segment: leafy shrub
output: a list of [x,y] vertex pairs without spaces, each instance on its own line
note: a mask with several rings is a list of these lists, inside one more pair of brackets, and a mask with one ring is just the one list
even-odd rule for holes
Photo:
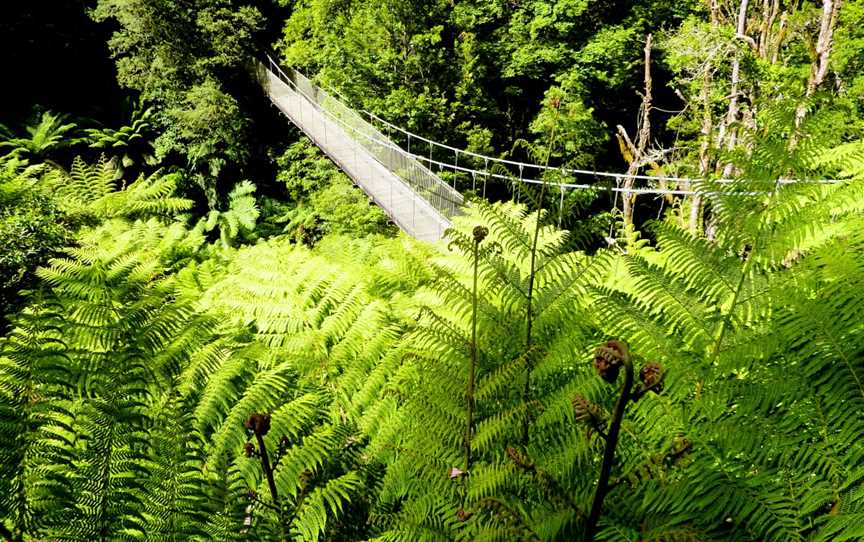
[[35,279],[34,270],[55,256],[72,241],[69,217],[60,209],[55,200],[38,186],[35,179],[23,173],[0,177],[0,238],[2,242],[0,253],[0,322],[5,322],[5,316],[11,313],[21,301],[20,291],[32,287]]
[[385,213],[371,202],[367,196],[353,185],[349,179],[318,150],[306,141],[300,141],[290,146],[278,160],[280,168],[277,180],[284,183],[291,201],[291,206],[269,220],[283,225],[283,231],[292,235],[297,241],[313,244],[328,234],[345,234],[360,236],[379,234],[394,235],[396,230]]

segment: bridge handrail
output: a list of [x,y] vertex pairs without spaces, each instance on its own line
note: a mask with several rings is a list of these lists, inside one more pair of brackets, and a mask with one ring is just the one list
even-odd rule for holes
[[[674,182],[679,183],[703,183],[707,181],[718,184],[728,184],[740,182],[734,179],[705,179],[669,176],[656,176],[640,174],[630,174],[541,165],[511,160],[480,154],[448,145],[425,137],[407,130],[389,122],[375,114],[364,109],[363,113],[373,120],[408,137],[447,151],[472,157],[481,160],[486,164],[493,163],[517,167],[522,171],[529,169],[556,171],[569,175],[577,176],[577,175],[608,178]],[[834,179],[779,179],[775,180],[764,180],[765,184],[792,184],[800,182],[826,184],[835,184],[841,181]],[[413,154],[418,158],[426,158],[422,155]],[[455,166],[441,162],[449,167]],[[430,156],[429,161],[433,161]]]
[[[579,189],[620,193],[687,196],[710,192],[687,189],[622,187],[620,181],[624,179],[638,179],[658,181],[686,182],[696,186],[710,184],[728,184],[740,182],[732,179],[700,179],[604,172],[544,166],[486,156],[449,146],[412,133],[388,122],[369,112],[364,112],[370,118],[411,137],[448,150],[497,163],[519,166],[521,170],[528,168],[557,171],[575,176],[580,174],[616,179],[616,186],[549,181],[491,172],[488,168],[480,170],[439,161],[427,156],[406,151],[363,118],[360,114],[313,83],[297,70],[291,70],[291,75],[287,74],[268,54],[268,61],[273,68],[272,72],[339,126],[353,134],[352,138],[368,150],[380,162],[425,198],[435,208],[450,219],[463,203],[463,196],[431,171],[433,166],[458,172],[512,182],[516,181],[527,184],[544,184],[562,189]],[[806,181],[782,178],[775,181],[766,181],[778,186]],[[396,158],[403,163],[407,162],[411,165],[406,168],[392,167]],[[840,181],[830,179],[809,182],[832,184]],[[760,192],[741,191],[736,194],[764,194]],[[343,116],[337,115],[328,105],[340,110]],[[344,117],[355,121],[351,125]],[[312,95],[324,96],[319,98]]]
[[[484,177],[508,181],[517,181],[513,176],[494,173],[488,170],[479,170],[438,161],[423,155],[407,152],[376,129],[372,132],[378,136],[362,132],[328,110],[318,107],[319,110],[342,128],[361,138],[367,140],[369,145],[375,145],[414,159],[420,164],[423,169],[434,175],[429,168],[422,166],[423,162],[443,168]],[[519,182],[530,184],[544,184],[560,188],[575,189],[582,189],[640,194],[649,193],[654,194],[658,193],[676,195],[694,195],[696,191],[680,190],[660,190],[648,188],[633,188],[611,187],[596,185],[566,183],[528,178],[518,178]],[[271,65],[277,70],[273,72],[284,82],[314,105],[318,105],[316,100],[309,95],[309,91],[303,88],[275,62],[268,57]],[[447,186],[450,191],[458,195],[458,201],[454,198],[453,202],[462,205],[463,197],[451,187]],[[619,179],[626,176],[623,174],[605,174]],[[355,117],[359,117],[354,110],[347,108]],[[293,70],[298,75],[308,80],[299,71]],[[516,163],[511,161],[501,160],[505,162]]]
[[464,202],[463,196],[415,159],[413,155],[406,152],[386,137],[360,115],[341,101],[313,83],[297,70],[290,70],[290,75],[268,55],[267,59],[270,65],[268,70],[302,96],[317,109],[344,129],[350,132],[350,137],[358,144],[368,151],[375,159],[417,193],[435,209],[448,219],[457,214]]

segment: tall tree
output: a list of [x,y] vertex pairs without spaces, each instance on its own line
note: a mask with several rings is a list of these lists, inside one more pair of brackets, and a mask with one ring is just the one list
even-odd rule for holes
[[119,27],[108,44],[117,62],[118,80],[124,86],[137,91],[145,105],[155,105],[156,118],[162,130],[155,143],[157,157],[183,158],[204,190],[212,208],[216,205],[217,183],[227,164],[242,165],[248,156],[247,142],[249,122],[232,91],[247,75],[244,70],[256,49],[254,39],[262,24],[262,16],[253,3],[242,0],[195,0],[179,3],[162,0],[99,0],[92,14],[97,21],[115,20]]

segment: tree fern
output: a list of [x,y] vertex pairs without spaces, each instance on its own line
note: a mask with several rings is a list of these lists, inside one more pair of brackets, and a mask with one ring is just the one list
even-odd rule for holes
[[119,217],[136,218],[162,215],[167,216],[175,215],[190,208],[193,202],[173,195],[179,178],[176,174],[165,175],[160,170],[147,177],[142,176],[127,186],[120,186],[120,172],[114,164],[103,156],[95,164],[87,164],[79,157],[75,159],[69,172],[56,167],[46,181],[69,212],[103,219]]
[[[654,224],[650,240],[637,238],[591,256],[569,250],[568,234],[547,223],[547,215],[516,204],[478,204],[456,221],[445,246],[420,245],[406,238],[353,240],[329,236],[310,248],[281,237],[235,246],[231,239],[209,244],[201,222],[190,228],[180,214],[190,203],[172,198],[172,177],[159,175],[121,187],[105,162],[54,173],[53,186],[62,191],[62,178],[86,187],[69,205],[91,221],[77,233],[77,244],[38,273],[43,283],[0,346],[1,519],[14,537],[186,540],[572,540],[590,533],[590,510],[600,503],[596,540],[855,540],[864,503],[864,449],[859,443],[864,403],[864,326],[860,150],[851,145],[814,158],[805,144],[799,157],[778,167],[820,167],[851,178],[835,185],[804,184],[765,190],[762,181],[778,172],[760,162],[743,181],[703,189],[714,231],[699,238],[669,220]],[[630,389],[611,385],[611,361],[595,353],[612,339],[626,342],[633,368],[645,382]],[[243,201],[228,234],[254,224],[252,191],[244,184],[235,196]],[[750,157],[770,159],[781,148],[770,141]],[[617,447],[609,434],[620,423]]]
[[0,143],[0,149],[6,148],[11,155],[27,159],[36,158],[44,159],[52,152],[58,149],[75,143],[77,139],[69,137],[77,128],[76,123],[68,122],[66,116],[46,111],[45,110],[35,123],[26,127],[27,135],[22,137],[14,137],[9,134],[5,135]]
[[714,203],[719,226],[715,242],[698,241],[671,225],[657,228],[659,252],[643,251],[615,257],[626,266],[627,278],[612,288],[597,288],[597,323],[611,332],[621,333],[640,351],[662,360],[670,368],[669,407],[651,412],[652,426],[677,427],[688,443],[687,461],[659,480],[641,484],[642,511],[631,508],[617,520],[634,527],[652,518],[677,518],[669,529],[682,525],[724,539],[792,540],[820,539],[820,520],[841,513],[834,506],[849,479],[857,480],[861,453],[852,435],[860,429],[860,349],[860,301],[847,286],[835,291],[833,281],[856,281],[859,256],[858,241],[848,233],[857,230],[860,187],[856,182],[829,187],[800,186],[770,194],[723,199]]
[[154,150],[152,141],[147,140],[153,136],[153,123],[154,111],[153,107],[136,106],[130,101],[125,103],[127,109],[131,109],[129,113],[128,124],[118,129],[106,128],[92,128],[84,130],[86,140],[90,148],[102,150],[118,158],[121,169],[130,167],[142,162],[152,165],[157,161],[153,155]]

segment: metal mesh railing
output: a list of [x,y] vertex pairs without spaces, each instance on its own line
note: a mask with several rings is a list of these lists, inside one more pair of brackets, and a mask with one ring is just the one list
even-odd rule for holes
[[269,70],[339,125],[356,143],[364,149],[388,170],[401,180],[438,212],[448,220],[458,213],[464,202],[463,196],[418,161],[414,156],[403,150],[354,110],[337,98],[315,84],[297,70],[284,70],[268,56]]

